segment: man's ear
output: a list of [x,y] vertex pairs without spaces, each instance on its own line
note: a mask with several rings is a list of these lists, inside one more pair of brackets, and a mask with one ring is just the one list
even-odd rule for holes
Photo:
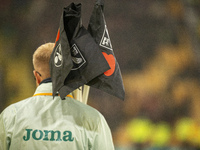
[[41,82],[42,81],[41,76],[37,73],[38,72],[34,70],[33,73],[35,77],[36,81],[36,85],[38,86]]

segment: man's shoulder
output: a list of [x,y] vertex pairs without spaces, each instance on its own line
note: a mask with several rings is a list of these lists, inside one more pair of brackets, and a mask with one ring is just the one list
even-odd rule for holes
[[89,105],[88,105],[76,100],[72,100],[70,103],[70,105],[75,105],[72,107],[70,107],[74,109],[75,108],[76,113],[80,115],[84,118],[87,119],[85,118],[90,118],[90,120],[97,121],[102,119],[103,115],[95,108]]
[[16,118],[18,112],[21,108],[22,107],[26,105],[25,103],[30,99],[28,98],[26,99],[25,99],[21,101],[14,103],[10,105],[3,110],[0,115],[0,120],[2,120],[6,126],[6,127],[10,128],[15,124]]
[[27,103],[30,99],[32,97],[28,98],[25,99],[12,104],[6,107],[1,114],[4,114],[8,115],[12,114],[12,115],[17,113],[18,110],[26,104],[24,103]]
[[[98,126],[103,123],[104,125],[105,123],[105,119],[103,115],[96,109],[91,106],[88,105],[83,103],[76,100],[73,100],[69,102],[71,107],[70,108],[73,112],[74,119],[87,129],[90,130],[96,131],[99,130]],[[74,109],[76,110],[72,110],[72,109]]]
[[72,102],[75,103],[72,105],[76,105],[74,106],[80,108],[76,111],[79,111],[83,113],[88,113],[92,115],[97,115],[98,116],[102,114],[98,111],[98,110],[91,106],[83,103],[74,99],[73,100]]

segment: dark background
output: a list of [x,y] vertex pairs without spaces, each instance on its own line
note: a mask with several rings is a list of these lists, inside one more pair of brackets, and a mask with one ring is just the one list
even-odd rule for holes
[[[97,109],[104,115],[112,131],[116,149],[132,149],[132,147],[137,147],[147,148],[156,146],[165,147],[199,147],[200,141],[194,133],[200,132],[200,79],[199,75],[200,59],[200,0],[126,0],[122,1],[112,0],[106,0],[104,12],[114,52],[120,66],[124,82],[126,93],[125,102],[96,89],[91,89],[88,104]],[[37,47],[46,42],[54,42],[59,25],[59,22],[63,7],[68,6],[71,2],[82,3],[82,16],[83,24],[86,28],[91,15],[95,1],[77,0],[62,0],[58,1],[48,0],[1,0],[0,11],[0,113],[8,105],[31,96],[34,92],[35,88],[35,82],[32,73],[32,55]],[[139,133],[137,138],[136,133],[127,132],[135,126],[134,120],[148,120],[153,127],[148,126],[147,131],[151,131],[151,139],[147,133]],[[177,135],[177,122],[183,119],[187,120],[182,124],[187,127],[189,132],[184,132],[184,136]],[[158,126],[164,122],[163,130],[158,133],[162,138],[152,137],[152,133],[157,133]]]

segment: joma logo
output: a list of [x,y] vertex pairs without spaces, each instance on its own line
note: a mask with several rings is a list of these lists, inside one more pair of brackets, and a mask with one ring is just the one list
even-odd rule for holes
[[42,131],[40,130],[26,129],[26,136],[23,136],[23,140],[26,141],[30,140],[32,138],[35,140],[51,141],[67,141],[71,142],[74,141],[74,137],[72,137],[72,132],[70,131],[64,131],[62,134],[61,131],[45,130]]

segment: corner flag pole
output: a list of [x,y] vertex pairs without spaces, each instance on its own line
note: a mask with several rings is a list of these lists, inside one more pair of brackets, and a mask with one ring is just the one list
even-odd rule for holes
[[86,85],[84,85],[83,92],[83,103],[87,104],[89,94],[90,86]]
[[82,87],[80,87],[77,89],[73,91],[73,93],[74,99],[75,99],[85,104],[87,104],[89,94],[90,88],[90,86],[84,85],[83,89]]
[[77,101],[83,102],[82,97],[82,87],[79,87],[79,88],[73,91],[73,93],[74,99],[79,100]]

